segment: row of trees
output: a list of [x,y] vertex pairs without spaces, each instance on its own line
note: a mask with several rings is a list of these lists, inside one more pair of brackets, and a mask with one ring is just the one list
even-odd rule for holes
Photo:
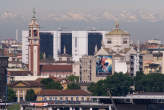
[[[59,83],[61,82],[57,82],[50,78],[46,78],[46,79],[41,80],[41,83],[44,89],[55,89],[62,90],[63,88],[61,84]],[[68,77],[67,77],[66,81],[67,79],[67,89],[80,89],[79,78],[80,77],[72,75]]]
[[[114,75],[110,76],[108,76],[105,80],[101,80],[96,83],[92,83],[88,86],[88,90],[93,94],[91,95],[104,96],[108,95],[108,90],[110,90],[111,94],[114,96],[124,96],[128,94],[128,93],[137,92],[164,92],[164,74],[156,73],[145,75],[141,72],[137,72],[137,75],[134,77],[130,77],[129,75],[121,73],[115,73]],[[56,89],[61,90],[63,89],[62,85],[58,82],[57,82],[50,78],[45,79],[41,80],[42,87],[45,89]],[[67,85],[67,89],[80,89],[79,78],[80,77],[74,76],[72,75],[67,78],[68,83]],[[33,90],[31,89],[27,91],[26,98],[27,101],[32,101],[36,99],[36,96]],[[15,101],[16,101],[16,96],[14,91],[10,88],[8,88],[8,101],[12,102]]]
[[141,72],[137,72],[137,75],[135,77],[131,77],[126,74],[118,73],[113,74],[115,75],[109,76],[104,80],[101,80],[96,83],[91,83],[88,88],[88,89],[92,94],[93,95],[102,96],[106,96],[108,92],[109,89],[111,93],[114,96],[124,96],[128,94],[128,93],[137,92],[164,92],[164,75],[159,73],[154,73],[146,75],[145,75]]
[[[42,79],[40,82],[42,86],[42,88],[47,89],[53,89],[62,90],[63,88],[63,86],[59,83],[61,82],[54,81],[54,80],[50,78],[45,78],[47,79]],[[81,89],[80,86],[79,81],[79,77],[77,76],[70,75],[72,76],[67,77],[68,85],[67,84],[67,89]],[[29,89],[28,91],[27,89],[26,97],[26,101],[32,101],[36,100],[36,95],[34,91],[32,90],[34,89]],[[16,95],[15,91],[11,88],[8,88],[8,101],[11,102],[15,102],[16,100]]]

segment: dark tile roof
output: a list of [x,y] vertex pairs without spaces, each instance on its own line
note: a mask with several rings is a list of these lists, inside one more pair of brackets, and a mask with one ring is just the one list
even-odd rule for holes
[[133,95],[164,95],[164,92],[144,92],[142,93],[138,93]]
[[72,65],[42,65],[40,66],[41,72],[72,72]]
[[48,89],[46,90],[45,88],[44,90],[40,90],[42,91],[37,95],[42,96],[87,96],[91,95],[87,92],[83,90],[78,89],[80,90],[51,90],[53,89],[49,90]]
[[13,88],[17,88],[17,86],[16,85],[20,83],[24,83],[22,84],[26,85],[22,87],[21,85],[21,88],[28,88],[37,87],[41,87],[41,86],[40,82],[36,81],[15,81],[13,82],[9,85],[9,86]]
[[28,76],[33,74],[29,71],[8,71],[8,75],[13,76]]

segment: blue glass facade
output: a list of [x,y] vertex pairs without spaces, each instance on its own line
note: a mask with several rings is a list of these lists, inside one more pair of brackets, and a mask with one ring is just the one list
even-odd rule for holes
[[46,55],[46,58],[53,58],[53,34],[46,32],[47,33],[43,32],[40,32],[40,53],[42,56],[45,52]]
[[95,47],[97,44],[97,48],[100,49],[102,44],[101,45],[103,35],[100,33],[88,33],[88,55],[94,55],[95,51]]
[[66,52],[68,55],[72,55],[72,33],[61,33],[61,54],[65,53],[64,52],[64,46],[66,48]]

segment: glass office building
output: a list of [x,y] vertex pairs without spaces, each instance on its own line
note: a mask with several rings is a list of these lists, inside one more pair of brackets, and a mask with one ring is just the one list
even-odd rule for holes
[[94,55],[95,51],[95,47],[97,44],[97,49],[100,49],[102,44],[101,45],[103,35],[101,34],[103,33],[88,33],[88,55]]
[[46,32],[40,32],[40,53],[42,56],[45,52],[46,55],[46,58],[53,58],[53,34]]
[[66,54],[71,55],[72,55],[72,33],[61,33],[61,47],[60,51],[61,49],[61,54],[65,53],[64,52],[64,48],[66,48]]

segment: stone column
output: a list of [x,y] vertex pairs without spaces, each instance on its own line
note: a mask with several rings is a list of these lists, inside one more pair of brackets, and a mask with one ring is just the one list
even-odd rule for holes
[[25,101],[25,94],[24,89],[22,95],[23,93],[23,101]]
[[69,109],[69,110],[73,110],[71,106]]
[[25,107],[21,106],[20,110],[24,110],[24,108]]
[[17,95],[17,102],[20,102],[20,93],[18,88]]
[[109,110],[112,110],[112,108],[110,104],[109,106]]
[[48,110],[52,110],[52,107],[48,107]]

